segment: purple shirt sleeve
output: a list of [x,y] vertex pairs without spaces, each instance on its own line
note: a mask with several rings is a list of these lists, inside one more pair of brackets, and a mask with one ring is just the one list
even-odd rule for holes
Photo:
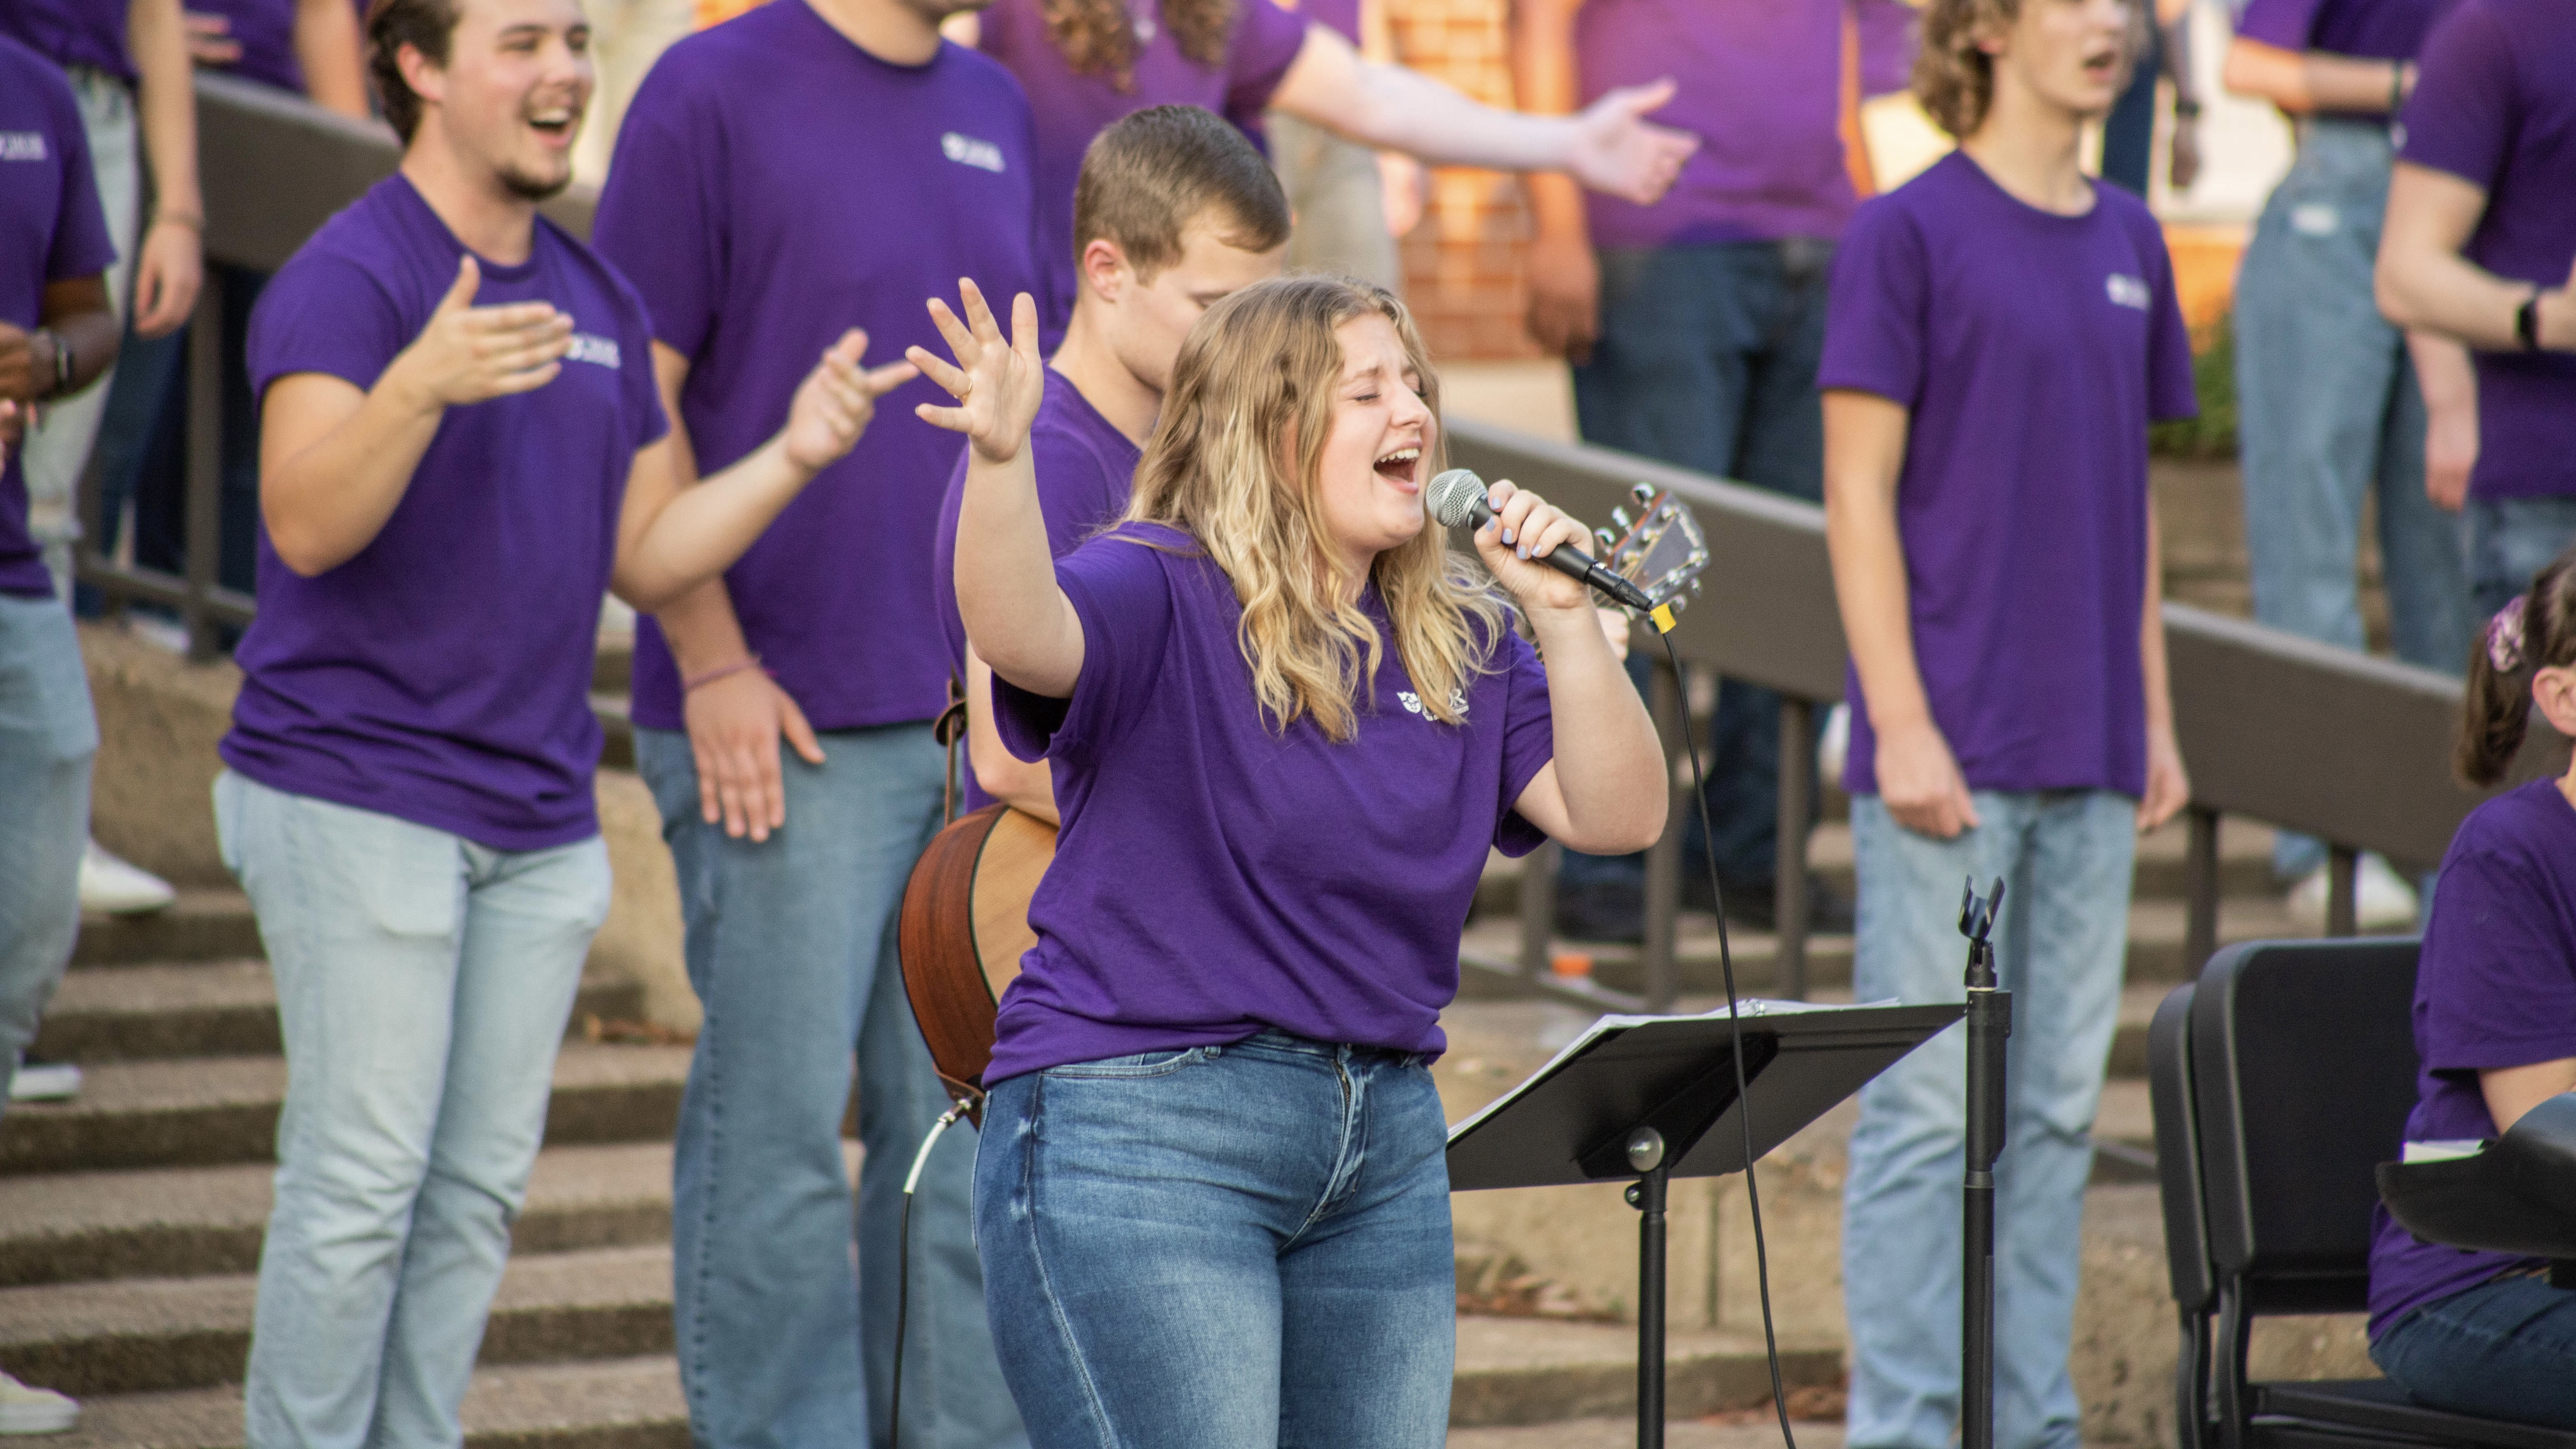
[[2237,36],[2292,51],[2308,51],[2322,0],[2249,0],[2236,26]]
[[1229,38],[1226,83],[1226,115],[1239,124],[1258,124],[1272,97],[1303,47],[1310,22],[1303,15],[1283,9],[1272,0],[1244,0]]
[[654,104],[650,94],[656,76],[648,77],[621,130],[612,163],[612,173],[656,178],[652,186],[610,186],[603,191],[594,223],[593,248],[612,261],[642,299],[655,339],[694,360],[715,323],[716,304],[722,289],[723,225],[727,212],[721,178],[710,174],[709,156],[718,150],[710,139],[694,141],[672,125],[673,120],[693,117],[697,108],[687,102]]
[[1495,843],[1507,856],[1522,857],[1545,842],[1545,834],[1515,811],[1515,805],[1534,777],[1553,760],[1553,723],[1545,673],[1531,645],[1516,633],[1506,633],[1499,650],[1508,685],[1500,797]]
[[1927,340],[1928,281],[1923,240],[1902,210],[1873,202],[1860,208],[1835,257],[1829,293],[1827,328],[1817,384],[1820,390],[1845,389],[1874,393],[1912,409],[1920,402]]
[[2150,267],[2151,304],[2148,365],[2149,417],[2157,422],[2197,417],[2198,409],[2190,335],[2181,314],[2171,257],[2160,230],[2151,223],[2142,227],[2141,248]]
[[56,124],[47,139],[60,153],[62,188],[44,275],[48,282],[96,275],[104,272],[117,259],[96,186],[83,120],[68,88],[61,88]]
[[995,674],[993,703],[997,730],[1007,748],[1021,760],[1092,758],[1117,735],[1151,691],[1169,643],[1174,607],[1171,586],[1156,550],[1124,531],[1089,542],[1057,562],[1057,578],[1081,623],[1086,655],[1071,698],[1053,699],[1023,691]]
[[2443,864],[2437,904],[2423,951],[2419,1043],[2428,1071],[2466,1074],[2576,1056],[2576,963],[2570,944],[2544,905],[2553,898],[2555,883],[2536,877],[2527,862],[2482,850],[2462,853]]
[[246,345],[254,395],[259,398],[278,377],[308,372],[332,375],[367,391],[409,340],[396,305],[379,280],[352,259],[332,254],[308,254],[292,260],[264,292]]
[[2427,38],[2416,88],[2403,111],[2404,160],[2450,173],[2483,189],[2492,190],[2513,146],[2516,67],[2506,35],[2484,8],[2471,3],[2453,11]]

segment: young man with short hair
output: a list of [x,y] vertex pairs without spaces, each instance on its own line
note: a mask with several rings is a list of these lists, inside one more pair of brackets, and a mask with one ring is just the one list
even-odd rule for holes
[[[1030,442],[1040,502],[1053,550],[1059,557],[1120,517],[1182,343],[1199,315],[1231,292],[1281,272],[1293,220],[1281,185],[1259,153],[1232,124],[1198,107],[1167,105],[1131,114],[1105,129],[1086,152],[1075,194],[1076,295],[1066,337],[1053,357]],[[993,722],[990,669],[970,649],[956,603],[954,572],[957,525],[968,458],[962,454],[948,485],[935,538],[934,580],[950,654],[961,662],[969,725],[969,760],[963,808],[974,809],[998,799],[1051,823],[1057,819],[1048,764],[1021,760],[1004,748]]]
[[[28,497],[19,446],[31,411],[90,384],[114,357],[119,339],[104,276],[115,255],[92,176],[79,103],[60,72],[40,54],[0,35],[0,1113],[5,1113],[17,1064],[71,957],[79,921],[77,874],[88,819],[91,767],[99,739],[75,630],[28,526]],[[0,1374],[0,1434],[56,1432],[71,1429],[79,1411],[71,1399]]]
[[[894,951],[897,908],[910,870],[941,819],[943,755],[928,725],[944,708],[953,667],[936,618],[930,537],[959,441],[899,406],[727,576],[638,624],[634,692],[638,769],[656,796],[679,880],[691,981],[706,1010],[682,1107],[674,1171],[675,1302],[679,1363],[697,1442],[712,1449],[847,1449],[885,1440],[893,1386],[904,1176],[946,1101],[906,999]],[[774,0],[668,49],[629,107],[593,232],[601,253],[634,281],[652,320],[652,354],[682,455],[711,470],[755,447],[795,381],[780,357],[821,347],[847,316],[889,348],[941,345],[923,299],[952,293],[961,274],[1002,297],[1038,287],[1031,112],[1000,64],[940,38],[937,21],[977,0]],[[1010,1445],[1022,1434],[990,1349],[970,1217],[972,1134],[952,1134],[928,1160],[913,1206],[902,1427],[906,1445]],[[863,1165],[855,1217],[840,1131],[852,1094],[854,1056]]]
[[536,211],[570,180],[569,152],[592,84],[576,0],[378,0],[370,20],[370,69],[405,148],[401,169],[326,224],[274,278],[254,316],[249,358],[263,403],[260,610],[236,653],[245,676],[214,797],[223,852],[250,895],[274,972],[289,1076],[245,1397],[253,1445],[450,1444],[544,1126],[553,1062],[611,883],[592,783],[602,737],[587,700],[602,591],[648,608],[717,574],[868,425],[876,395],[913,375],[907,365],[860,373],[864,334],[848,331],[810,370],[766,442],[733,468],[684,488],[654,383],[644,310],[618,274]]
[[[2076,1449],[2080,1411],[2068,1369],[2091,1131],[2118,1009],[2135,838],[2179,810],[2189,793],[2172,723],[2146,447],[2149,422],[2193,412],[2192,361],[2161,230],[2142,202],[2080,169],[2081,136],[2117,97],[2133,57],[2136,18],[2123,0],[1935,0],[1926,12],[1917,93],[1961,147],[1903,187],[1860,207],[1837,260],[1823,359],[1827,533],[1852,664],[1849,788],[1859,892],[1854,989],[1858,1000],[1961,1001],[1960,882],[2007,885],[1993,944],[2015,1015],[1997,1212],[2007,1226],[1997,1262],[1996,1444],[2014,1449]],[[1959,1184],[1965,1121],[1963,1034],[1954,1027],[1895,1065],[1864,1089],[1845,1194],[1844,1283],[1854,1348],[1847,1437],[1854,1449],[1944,1449],[1961,1407]]]
[[2476,426],[2465,504],[2472,612],[2478,619],[2493,615],[2576,537],[2576,288],[2576,24],[2549,0],[2462,0],[2425,38],[2419,78],[2401,117],[2405,134],[2391,180],[2375,275],[2379,308],[2396,325],[2438,333],[2473,349]]

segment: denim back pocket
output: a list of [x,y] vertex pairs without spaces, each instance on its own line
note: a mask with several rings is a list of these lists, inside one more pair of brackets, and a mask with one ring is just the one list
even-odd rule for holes
[[1152,1078],[1169,1075],[1189,1066],[1221,1055],[1224,1049],[1221,1045],[1206,1045],[1186,1049],[1153,1051],[1065,1065],[1044,1070],[1043,1077],[1056,1080]]

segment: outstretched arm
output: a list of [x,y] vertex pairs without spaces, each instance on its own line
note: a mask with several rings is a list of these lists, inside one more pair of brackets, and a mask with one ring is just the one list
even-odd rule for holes
[[930,299],[928,309],[956,359],[953,365],[916,346],[907,357],[959,402],[955,407],[920,404],[915,410],[924,420],[967,436],[970,450],[958,526],[955,584],[960,612],[973,648],[1001,678],[1034,695],[1069,699],[1080,674],[1086,649],[1079,617],[1057,582],[1027,441],[1044,386],[1035,303],[1025,292],[1014,298],[1012,336],[1006,343],[993,313],[972,280],[960,280],[963,320],[940,299]]
[[1407,152],[1427,162],[1515,171],[1565,171],[1589,186],[1645,205],[1661,198],[1699,143],[1697,136],[1643,121],[1642,117],[1670,101],[1674,88],[1670,80],[1611,92],[1576,116],[1534,116],[1482,105],[1439,82],[1406,69],[1363,61],[1343,38],[1323,25],[1309,25],[1302,48],[1271,99],[1272,106],[1359,143]]

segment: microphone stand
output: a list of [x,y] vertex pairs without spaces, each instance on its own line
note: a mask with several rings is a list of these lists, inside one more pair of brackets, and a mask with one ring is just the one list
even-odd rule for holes
[[1999,876],[1989,897],[1977,896],[1972,877],[1964,888],[1959,930],[1969,943],[1966,971],[1966,1158],[1963,1199],[1963,1330],[1962,1449],[1994,1449],[1994,1321],[1995,1165],[2005,1142],[2006,1043],[2010,1033],[2011,993],[1998,988],[1990,939],[2006,886]]

